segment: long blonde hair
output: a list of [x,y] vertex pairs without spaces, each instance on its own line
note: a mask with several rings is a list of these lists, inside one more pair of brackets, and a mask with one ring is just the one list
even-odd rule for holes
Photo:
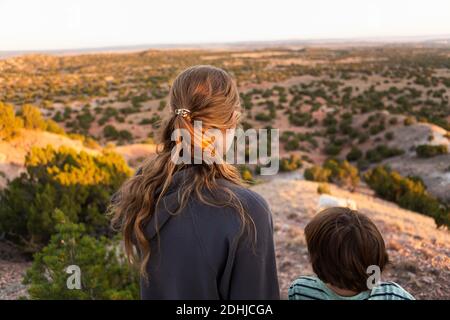
[[[112,217],[112,225],[123,233],[126,253],[130,262],[138,265],[142,276],[147,276],[146,267],[150,258],[150,244],[145,233],[145,228],[154,214],[171,183],[174,174],[188,167],[194,167],[192,179],[187,183],[181,184],[178,189],[178,201],[179,205],[176,213],[180,212],[186,205],[189,197],[193,196],[203,203],[217,207],[231,206],[235,209],[239,216],[242,226],[240,236],[246,230],[253,231],[256,239],[256,232],[253,221],[236,195],[226,184],[218,183],[218,179],[224,179],[236,185],[243,185],[238,170],[233,166],[225,163],[221,164],[208,164],[204,163],[196,165],[184,164],[175,164],[171,158],[171,150],[176,147],[177,141],[171,141],[172,132],[177,129],[184,129],[193,133],[193,120],[202,121],[202,129],[213,128],[223,130],[234,128],[237,124],[236,110],[240,108],[240,102],[238,90],[230,75],[222,69],[205,65],[198,65],[185,70],[178,75],[172,84],[169,95],[169,106],[171,110],[171,115],[163,128],[161,140],[161,148],[155,157],[145,162],[141,167],[141,173],[132,177],[124,183],[115,196],[108,210]],[[190,110],[186,116],[182,116],[175,113],[176,109],[185,109]],[[219,197],[211,197],[210,195],[226,195]]]

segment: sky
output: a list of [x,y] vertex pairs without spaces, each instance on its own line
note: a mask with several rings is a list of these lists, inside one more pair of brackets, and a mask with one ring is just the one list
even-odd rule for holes
[[372,38],[442,35],[450,35],[450,0],[252,0],[34,0],[0,0],[0,51],[31,50],[49,50],[154,44],[224,43],[228,42],[251,41]]

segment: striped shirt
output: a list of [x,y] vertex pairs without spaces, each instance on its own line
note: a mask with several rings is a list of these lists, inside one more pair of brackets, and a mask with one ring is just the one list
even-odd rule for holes
[[371,290],[363,291],[356,295],[348,297],[338,295],[317,277],[303,276],[293,282],[288,291],[288,296],[289,300],[415,300],[413,296],[395,282],[382,282]]

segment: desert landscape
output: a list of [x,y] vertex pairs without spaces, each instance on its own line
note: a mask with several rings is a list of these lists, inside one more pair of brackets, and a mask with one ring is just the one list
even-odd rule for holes
[[[68,232],[74,237],[75,231],[60,230],[60,221],[86,224],[89,240],[96,244],[102,236],[113,239],[111,232],[104,229],[107,221],[103,215],[110,195],[146,158],[154,156],[157,149],[159,129],[170,114],[167,97],[170,84],[178,72],[191,65],[209,64],[226,69],[235,79],[240,92],[243,117],[240,125],[245,129],[273,128],[280,130],[280,174],[269,177],[259,176],[259,165],[240,165],[239,170],[251,188],[266,197],[273,212],[281,295],[286,300],[289,283],[297,276],[311,273],[303,233],[304,226],[317,213],[319,197],[323,194],[354,201],[359,210],[373,219],[385,237],[391,262],[384,279],[398,282],[419,299],[450,299],[450,131],[450,47],[443,45],[412,44],[392,45],[274,46],[265,48],[165,49],[133,52],[87,53],[71,55],[35,54],[0,58],[0,299],[42,298],[39,288],[46,288],[45,280],[36,276],[38,270],[49,265],[60,253],[57,241],[65,240]],[[115,274],[124,289],[112,298],[135,297],[129,276]],[[98,195],[100,200],[93,200],[89,194]],[[78,205],[71,212],[69,203]],[[24,198],[30,205],[24,207]]]

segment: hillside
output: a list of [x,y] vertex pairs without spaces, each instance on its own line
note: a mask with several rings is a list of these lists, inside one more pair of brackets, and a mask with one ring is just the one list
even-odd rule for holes
[[[10,141],[0,140],[0,188],[5,186],[7,179],[11,180],[20,175],[24,170],[25,157],[32,147],[43,147],[50,145],[56,148],[63,146],[71,148],[77,151],[84,151],[94,155],[100,153],[101,148],[94,149],[85,146],[82,141],[72,139],[66,136],[43,131],[35,130],[21,129],[20,135]],[[110,147],[116,152],[122,155],[129,164],[132,165],[146,157],[155,153],[155,146],[147,144],[131,144],[126,146]]]
[[[296,153],[309,163],[320,164],[328,157],[346,158],[353,149],[360,153],[350,161],[362,171],[386,162],[402,174],[420,176],[432,194],[449,202],[447,190],[450,186],[449,153],[426,159],[416,157],[414,148],[420,144],[449,146],[450,112],[450,50],[446,48],[422,48],[415,46],[379,46],[374,47],[333,48],[308,47],[302,48],[283,47],[249,50],[148,50],[140,52],[91,54],[63,56],[53,55],[26,55],[0,61],[0,101],[12,104],[18,113],[24,104],[32,104],[40,109],[44,118],[53,120],[68,133],[82,134],[104,146],[111,142],[129,149],[127,145],[153,143],[164,119],[168,116],[168,90],[176,74],[188,66],[198,64],[210,64],[224,68],[234,76],[241,94],[243,111],[242,124],[244,128],[275,128],[280,130],[281,147],[279,156],[286,157]],[[128,157],[132,152],[138,162],[144,149],[153,148],[147,146],[137,151],[136,146],[124,153]]]
[[51,145],[55,147],[66,146],[75,149],[77,152],[82,150],[94,154],[98,153],[100,151],[84,147],[82,141],[71,139],[65,136],[44,131],[22,129],[17,137],[10,141],[5,141],[0,139],[0,172],[4,172],[4,175],[0,175],[0,187],[4,187],[7,179],[11,180],[20,175],[24,170],[25,155],[34,147],[44,147],[48,145]]
[[[359,210],[370,217],[380,229],[385,239],[390,257],[391,263],[384,276],[383,280],[396,281],[407,289],[418,299],[450,299],[450,235],[448,231],[436,229],[433,219],[410,211],[404,210],[393,204],[362,193],[351,193],[333,185],[331,191],[333,196],[352,199],[356,202]],[[257,185],[251,188],[259,193],[268,201],[273,213],[277,258],[281,295],[285,300],[289,283],[299,275],[311,274],[303,232],[304,227],[315,213],[319,196],[316,191],[318,184],[314,182],[279,178],[272,181]],[[22,275],[30,263],[20,258],[11,248],[0,248],[0,299],[11,299],[26,294],[26,287],[21,284]]]
[[418,123],[413,125],[400,127],[393,130],[394,134],[394,138],[387,145],[391,147],[399,148],[405,151],[403,155],[385,160],[384,163],[389,165],[393,169],[405,176],[418,176],[422,178],[430,193],[450,203],[450,154],[441,155],[430,158],[418,158],[415,151],[415,147],[426,144],[433,145],[445,145],[450,151],[450,144],[449,139],[445,137],[447,133],[444,129],[434,125],[422,123]]
[[[392,203],[381,200],[372,196],[359,193],[351,193],[331,184],[331,192],[333,196],[351,199],[356,202],[359,210],[374,221],[384,236],[390,257],[391,263],[383,279],[397,282],[406,288],[418,299],[450,299],[450,235],[448,231],[436,229],[433,219],[420,214],[402,209]],[[312,270],[308,262],[307,251],[303,231],[305,226],[316,212],[319,196],[317,189],[318,184],[314,182],[295,180],[276,179],[256,186],[252,189],[264,196],[272,209],[275,228],[275,236],[281,293],[284,298],[291,281],[300,275],[312,274]]]

